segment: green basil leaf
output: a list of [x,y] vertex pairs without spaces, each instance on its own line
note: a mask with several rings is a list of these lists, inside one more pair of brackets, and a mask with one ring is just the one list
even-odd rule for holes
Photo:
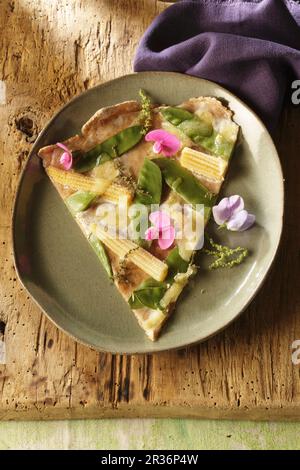
[[165,261],[168,266],[168,274],[167,278],[165,282],[173,282],[175,276],[179,273],[185,273],[187,270],[190,262],[185,260],[180,256],[178,247],[176,245],[170,252],[165,260]]
[[164,295],[170,283],[173,283],[175,275],[179,273],[183,273],[187,271],[189,263],[182,258],[179,253],[178,247],[175,247],[168,255],[165,261],[169,267],[167,279],[163,282],[159,282],[151,278],[148,279],[141,284],[132,294],[128,302],[132,309],[136,309],[146,307],[154,309],[161,309],[160,302]]
[[86,172],[107,161],[120,156],[128,151],[138,143],[139,143],[143,136],[143,126],[137,125],[125,129],[101,143],[86,152],[77,151],[73,152],[74,161],[73,168],[78,172]]
[[66,201],[65,201],[71,212],[75,214],[75,213],[86,210],[94,200],[94,199],[98,196],[93,193],[84,191],[77,191],[66,199]]
[[165,283],[157,281],[151,278],[149,278],[140,285],[132,294],[128,302],[131,308],[134,309],[145,307],[156,309],[160,309],[160,301],[167,289],[167,285]]
[[187,202],[194,205],[197,204],[202,204],[208,207],[214,205],[216,199],[215,195],[209,192],[207,188],[204,187],[190,171],[182,167],[177,161],[166,158],[158,158],[153,160],[161,169],[164,179],[170,188],[174,190],[178,194]]
[[131,296],[128,301],[128,303],[131,309],[137,309],[144,308],[145,306],[134,292]]
[[113,279],[113,274],[110,261],[106,252],[105,248],[103,244],[96,236],[92,234],[89,238],[89,241],[93,249],[97,255],[102,264],[110,279]]
[[161,199],[162,187],[162,178],[160,168],[154,163],[150,159],[145,158],[144,162],[139,174],[136,195],[134,202],[146,205],[156,204],[160,204]]

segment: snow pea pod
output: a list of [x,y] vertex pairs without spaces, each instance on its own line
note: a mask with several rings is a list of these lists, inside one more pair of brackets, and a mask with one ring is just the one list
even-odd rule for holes
[[[147,207],[148,213],[150,210],[150,206],[153,204],[160,204],[161,199],[162,187],[162,178],[160,168],[150,160],[146,158],[141,169],[139,173],[136,194],[134,201],[135,204],[141,204]],[[144,248],[148,246],[149,243],[140,236],[136,239],[134,239],[135,242]],[[141,219],[142,215],[137,210],[137,213],[133,219],[135,219],[135,224],[137,227],[137,231],[140,232],[140,226],[136,223],[137,219]]]
[[170,122],[177,127],[196,143],[201,144],[202,139],[211,136],[213,132],[213,127],[211,122],[202,119],[196,115],[182,108],[168,107],[169,108],[162,109],[161,113],[166,120]]
[[97,196],[96,194],[90,192],[84,191],[77,191],[66,199],[66,203],[72,213],[76,214],[75,213],[86,210],[94,200]]
[[101,143],[86,152],[78,151],[73,152],[74,163],[73,168],[78,172],[86,172],[107,161],[120,156],[134,147],[138,143],[139,143],[143,136],[143,125],[136,125],[125,129]]
[[227,140],[224,136],[220,134],[215,131],[214,130],[212,135],[208,137],[205,137],[199,142],[202,147],[208,150],[215,155],[222,157],[226,160],[230,158],[235,145],[235,141],[231,141]]
[[187,202],[194,205],[197,204],[203,204],[204,206],[211,207],[215,203],[216,196],[208,191],[208,189],[204,187],[190,171],[184,168],[175,160],[164,158],[158,158],[151,160],[160,167],[162,174],[168,186],[178,194]]
[[134,202],[146,205],[156,204],[160,204],[162,188],[162,178],[160,168],[154,163],[150,160],[146,158],[141,169],[138,177],[138,181],[135,200]]
[[191,139],[193,142],[216,155],[220,156],[227,160],[230,158],[236,141],[231,141],[225,138],[225,136],[214,130],[212,123],[209,118],[204,119],[182,108],[168,107],[161,110],[161,113],[166,120],[175,126]]
[[174,125],[177,126],[183,122],[183,121],[192,120],[194,116],[193,113],[192,113],[188,111],[183,108],[175,107],[166,107],[161,110],[161,113],[166,120],[170,122]]
[[97,255],[102,264],[110,279],[113,279],[113,274],[110,261],[106,252],[103,244],[95,235],[91,234],[89,238],[89,241],[93,249]]

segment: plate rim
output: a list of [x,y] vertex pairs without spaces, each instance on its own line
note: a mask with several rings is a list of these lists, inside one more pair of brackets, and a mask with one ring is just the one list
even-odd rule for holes
[[[196,345],[206,341],[221,332],[239,318],[240,316],[250,304],[263,286],[269,274],[278,253],[282,238],[285,196],[284,181],[284,177],[281,163],[278,152],[272,137],[261,118],[254,112],[250,106],[225,87],[216,82],[199,77],[176,72],[162,71],[145,71],[141,72],[135,72],[117,77],[94,86],[73,97],[54,114],[39,133],[30,151],[26,162],[22,170],[17,183],[13,203],[13,207],[11,219],[11,233],[13,262],[16,270],[17,278],[32,300],[38,306],[41,311],[53,324],[76,342],[100,352],[115,354],[129,355],[140,354],[154,354],[165,351],[178,350]],[[146,347],[142,350],[124,350],[117,348],[103,348],[99,346],[92,345],[88,342],[72,334],[51,317],[34,296],[24,282],[20,273],[17,261],[15,230],[15,226],[17,214],[17,207],[21,188],[25,173],[30,161],[34,156],[39,146],[39,142],[47,132],[53,123],[65,109],[95,89],[102,89],[114,82],[115,82],[138,75],[175,75],[187,79],[198,80],[218,87],[232,97],[250,113],[259,122],[266,133],[274,150],[276,157],[274,161],[276,164],[278,172],[281,177],[280,182],[280,197],[281,207],[279,220],[280,226],[272,257],[266,266],[265,271],[259,283],[237,314],[206,336],[189,342],[184,341],[173,346],[164,346],[153,349]],[[149,339],[150,345],[153,344]]]

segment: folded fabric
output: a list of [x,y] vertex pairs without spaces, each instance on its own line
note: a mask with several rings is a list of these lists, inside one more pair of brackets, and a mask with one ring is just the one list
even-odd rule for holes
[[134,70],[139,71],[174,71],[188,74],[211,80],[223,85],[249,104],[260,116],[271,131],[275,129],[287,87],[293,79],[300,78],[300,2],[292,0],[182,0],[169,7],[155,19],[142,38],[134,62]]

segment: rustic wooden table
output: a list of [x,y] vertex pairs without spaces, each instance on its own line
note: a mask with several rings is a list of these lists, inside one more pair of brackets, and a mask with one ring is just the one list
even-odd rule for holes
[[300,109],[287,105],[276,139],[285,175],[286,197],[284,232],[279,254],[265,285],[245,313],[225,331],[204,344],[180,351],[144,356],[115,356],[96,352],[76,343],[50,323],[27,295],[16,278],[12,257],[11,238],[11,212],[18,178],[37,134],[53,114],[73,96],[97,84],[132,71],[132,60],[139,39],[154,17],[166,7],[167,3],[154,0],[81,0],[48,2],[41,0],[0,1],[0,179],[0,258],[0,337],[1,351],[6,345],[6,364],[0,365],[0,419],[30,419],[126,416],[193,417],[259,419],[295,419],[300,417],[300,366],[293,365],[291,358],[293,340],[300,339],[299,229],[300,186],[298,180],[300,169],[299,149],[300,145]]

